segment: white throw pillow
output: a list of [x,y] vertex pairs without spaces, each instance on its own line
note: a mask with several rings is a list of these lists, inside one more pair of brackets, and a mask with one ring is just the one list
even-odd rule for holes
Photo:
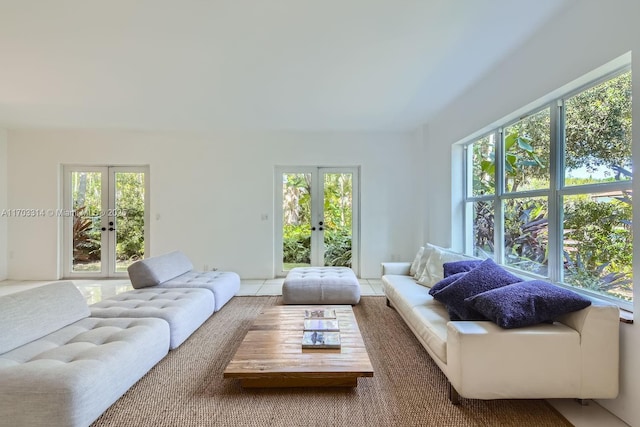
[[461,253],[455,252],[435,245],[427,244],[424,251],[430,251],[430,256],[427,263],[424,267],[420,276],[416,279],[418,283],[424,286],[430,287],[444,278],[443,263],[466,260],[474,258]]
[[413,274],[414,279],[418,280],[423,273],[426,268],[429,258],[433,250],[434,249],[427,244],[424,248],[419,261],[414,275]]
[[416,273],[417,268],[421,258],[424,251],[424,247],[420,247],[410,267],[410,270],[409,275],[414,276]]

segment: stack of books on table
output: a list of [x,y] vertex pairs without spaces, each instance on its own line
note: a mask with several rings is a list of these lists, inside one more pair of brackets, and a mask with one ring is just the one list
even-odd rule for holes
[[304,329],[302,343],[302,349],[308,349],[312,348],[319,349],[339,349],[341,345],[340,340],[339,324],[334,310],[327,310],[322,309],[318,310],[305,310]]

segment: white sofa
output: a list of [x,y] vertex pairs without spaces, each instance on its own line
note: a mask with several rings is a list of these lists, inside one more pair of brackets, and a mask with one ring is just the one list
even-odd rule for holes
[[564,315],[552,322],[514,329],[504,329],[490,321],[450,321],[447,308],[428,294],[429,288],[442,278],[442,263],[469,258],[435,246],[437,254],[423,259],[427,273],[418,277],[422,285],[410,273],[412,263],[383,263],[382,282],[388,305],[395,308],[434,361],[448,378],[450,399],[456,405],[461,397],[477,399],[562,398],[592,399],[597,398],[614,398],[618,395],[619,331],[619,311],[616,306],[597,301],[587,308]]
[[71,282],[60,282],[0,297],[0,426],[55,427],[77,427],[88,426],[168,353],[170,336],[168,322],[155,318],[102,318],[90,317],[90,310],[83,296]]

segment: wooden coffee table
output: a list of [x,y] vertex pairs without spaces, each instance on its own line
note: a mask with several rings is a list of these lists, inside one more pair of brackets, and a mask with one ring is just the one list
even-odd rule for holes
[[[236,352],[224,371],[223,378],[237,378],[244,388],[272,387],[356,387],[358,377],[372,377],[374,372],[361,335],[351,305],[296,306],[276,306],[267,308],[256,318]],[[301,344],[305,310],[323,309],[335,309],[340,329],[341,349],[302,349]]]

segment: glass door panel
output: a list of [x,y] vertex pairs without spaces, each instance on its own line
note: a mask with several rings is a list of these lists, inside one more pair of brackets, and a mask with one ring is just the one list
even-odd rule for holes
[[284,172],[282,178],[282,270],[287,271],[295,267],[311,266],[311,173],[288,173]]
[[103,194],[103,174],[99,171],[75,171],[71,173],[72,215],[73,224],[72,229],[72,272],[85,272],[102,273],[103,269],[102,258],[102,249],[101,214],[104,205]]
[[352,267],[353,213],[352,205],[353,199],[353,173],[346,173],[324,172],[323,229],[323,266],[339,266]]
[[115,199],[113,212],[110,212],[115,233],[115,241],[113,246],[115,263],[115,272],[126,273],[128,266],[136,260],[144,258],[145,248],[144,228],[145,222],[145,172],[132,172],[113,170],[113,181],[115,185]]

